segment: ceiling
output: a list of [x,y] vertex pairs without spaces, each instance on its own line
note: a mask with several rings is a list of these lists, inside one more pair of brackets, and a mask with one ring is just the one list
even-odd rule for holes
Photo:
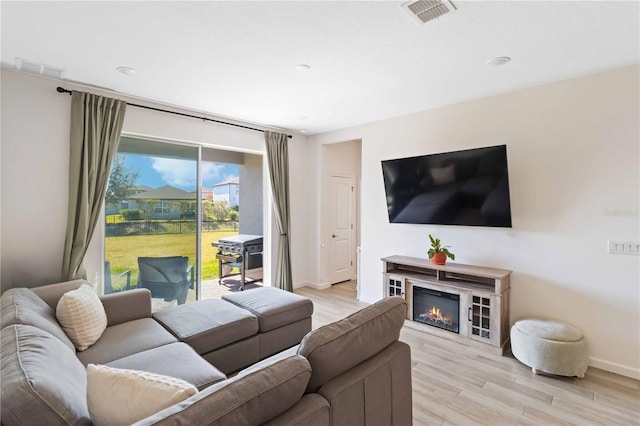
[[[454,1],[457,9],[423,25],[396,1],[330,1],[136,2],[1,2],[1,60],[4,68],[15,68],[17,58],[64,69],[63,79],[111,89],[116,92],[253,123],[318,133],[627,65],[640,62],[640,6],[639,2],[589,1],[506,1],[502,2]],[[502,67],[488,67],[485,62],[497,56],[509,56],[513,60]],[[138,73],[130,77],[115,70],[119,65],[135,68]],[[312,67],[304,73],[295,69],[300,63]]]

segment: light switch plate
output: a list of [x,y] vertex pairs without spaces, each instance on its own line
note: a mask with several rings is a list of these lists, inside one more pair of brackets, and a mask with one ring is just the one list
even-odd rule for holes
[[617,241],[607,240],[607,253],[612,254],[636,255],[636,256],[640,255],[640,242],[629,242]]

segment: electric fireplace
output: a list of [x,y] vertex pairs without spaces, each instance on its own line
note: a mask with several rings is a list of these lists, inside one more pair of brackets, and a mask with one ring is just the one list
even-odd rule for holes
[[455,333],[459,333],[460,295],[414,286],[413,289],[413,320],[419,322]]

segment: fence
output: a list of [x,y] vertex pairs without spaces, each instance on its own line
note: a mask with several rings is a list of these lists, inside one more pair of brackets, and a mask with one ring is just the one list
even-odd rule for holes
[[[105,226],[105,236],[112,236],[156,235],[163,234],[184,234],[195,233],[197,230],[197,222],[194,220],[160,220],[146,221],[142,220],[136,221],[111,221],[107,220]],[[238,221],[202,221],[202,231],[231,230],[237,231],[239,225]]]

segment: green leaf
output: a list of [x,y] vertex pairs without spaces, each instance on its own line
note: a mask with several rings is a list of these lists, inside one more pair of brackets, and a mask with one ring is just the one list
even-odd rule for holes
[[443,248],[442,251],[446,256],[452,260],[455,260],[455,255],[448,250],[447,248]]

